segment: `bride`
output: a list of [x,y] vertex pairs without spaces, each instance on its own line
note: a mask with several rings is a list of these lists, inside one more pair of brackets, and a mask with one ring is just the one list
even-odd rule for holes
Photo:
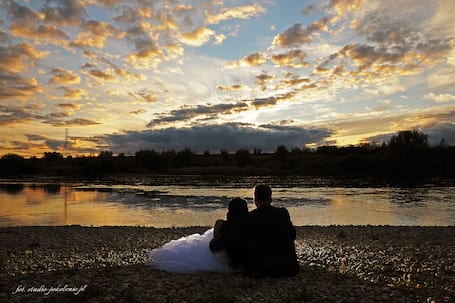
[[242,244],[241,237],[248,213],[247,202],[243,199],[239,198],[235,198],[230,201],[228,208],[227,220],[217,220],[214,227],[201,234],[194,234],[170,241],[159,248],[153,249],[149,254],[150,259],[146,263],[154,268],[169,272],[181,273],[210,272],[227,273],[236,272],[241,269],[241,257],[240,248]]

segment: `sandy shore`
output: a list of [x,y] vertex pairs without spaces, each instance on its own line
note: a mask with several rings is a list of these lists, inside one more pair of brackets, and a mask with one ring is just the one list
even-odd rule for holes
[[148,250],[159,246],[170,240],[185,235],[204,232],[206,227],[163,229],[140,227],[91,227],[70,226],[66,227],[22,227],[0,228],[0,302],[216,302],[220,303],[237,302],[455,302],[455,227],[384,227],[362,226],[298,227],[297,250],[302,273],[296,277],[280,279],[250,279],[237,274],[223,274],[203,273],[188,275],[160,272],[144,265]]

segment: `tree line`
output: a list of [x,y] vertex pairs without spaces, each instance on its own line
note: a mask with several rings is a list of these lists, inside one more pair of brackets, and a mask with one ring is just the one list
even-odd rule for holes
[[187,148],[179,151],[172,150],[168,151],[141,150],[132,155],[115,155],[110,151],[103,151],[96,156],[66,157],[57,152],[46,152],[42,158],[33,157],[28,159],[15,154],[7,154],[0,158],[0,175],[5,177],[33,175],[43,175],[85,177],[119,174],[192,174],[247,175],[295,175],[318,176],[340,176],[357,177],[366,176],[392,178],[455,177],[455,146],[450,146],[442,140],[439,145],[429,146],[427,135],[416,130],[399,131],[387,142],[380,144],[373,143],[342,147],[332,146],[321,146],[314,150],[297,148],[290,149],[280,144],[273,153],[265,153],[258,149],[251,150],[241,149],[231,153],[225,150],[213,154],[208,151],[201,154],[196,153]]

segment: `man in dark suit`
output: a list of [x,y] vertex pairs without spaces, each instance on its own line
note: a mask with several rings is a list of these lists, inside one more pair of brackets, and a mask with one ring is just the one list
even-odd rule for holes
[[294,241],[296,237],[296,231],[291,221],[288,211],[284,208],[278,208],[271,205],[272,199],[272,189],[267,185],[259,185],[255,187],[254,200],[257,208],[249,213],[245,233],[245,253],[244,270],[245,274],[255,277],[261,277],[268,276],[272,277],[291,276],[298,274],[300,270],[297,260]]

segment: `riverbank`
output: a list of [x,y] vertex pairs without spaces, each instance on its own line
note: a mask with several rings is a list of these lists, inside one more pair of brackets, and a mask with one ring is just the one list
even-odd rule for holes
[[159,229],[148,227],[94,227],[66,226],[62,227],[0,227],[0,301],[5,302],[224,302],[433,302],[455,302],[455,227],[323,226],[310,226],[298,227],[296,246],[302,273],[296,277],[281,279],[265,279],[257,280],[236,275],[204,273],[185,275],[161,272],[143,265],[149,249],[157,247],[168,241],[188,234],[204,232],[207,228],[199,227]]

